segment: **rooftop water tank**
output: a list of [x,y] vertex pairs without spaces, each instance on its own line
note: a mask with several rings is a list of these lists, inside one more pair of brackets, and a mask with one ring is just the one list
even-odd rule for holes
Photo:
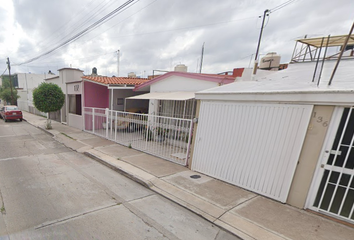
[[270,70],[277,71],[279,68],[281,56],[279,54],[278,56],[276,52],[269,52],[271,53],[267,53],[263,58],[262,57],[259,65],[259,69],[266,70]]
[[187,66],[183,64],[179,64],[175,66],[174,71],[181,72],[187,72]]
[[136,74],[133,72],[129,72],[128,75],[129,78],[136,78]]

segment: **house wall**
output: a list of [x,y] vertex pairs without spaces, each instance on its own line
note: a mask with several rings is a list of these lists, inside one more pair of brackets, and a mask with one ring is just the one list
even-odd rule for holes
[[29,111],[28,103],[27,98],[27,90],[18,90],[17,93],[20,97],[17,101],[17,105],[20,110],[25,111]]
[[[83,103],[84,122],[86,130],[91,130],[92,128],[92,116],[88,115],[85,114],[85,107],[98,108],[109,108],[109,89],[105,86],[98,84],[97,84],[90,82],[85,81],[83,82],[84,86],[84,98],[82,99]],[[96,124],[96,129],[98,126],[96,122]]]
[[[148,92],[135,92],[131,89],[114,89],[113,92],[113,110],[120,111],[124,111],[124,104],[126,104],[126,108],[127,110],[132,109],[145,109],[147,112],[149,101],[147,100],[139,100],[133,99],[124,101],[125,98],[129,97],[144,94]],[[121,104],[117,105],[118,101],[117,102],[118,97],[120,99],[119,101],[123,100]],[[110,101],[111,104],[111,98],[109,101]]]
[[[63,84],[65,84],[65,90],[64,92],[66,96],[65,101],[65,105],[62,109],[62,113],[66,113],[61,115],[62,122],[67,122],[68,125],[74,127],[81,129],[83,129],[83,124],[82,115],[69,114],[69,103],[68,94],[82,95],[82,99],[83,99],[81,77],[83,76],[83,72],[81,70],[72,68],[62,68],[64,69],[59,69],[59,80],[56,80],[57,82],[62,84],[57,84],[61,87],[64,87]],[[75,86],[79,85],[79,88],[75,87]]]
[[206,81],[196,79],[188,78],[177,76],[171,76],[167,78],[152,84],[150,87],[150,92],[170,92],[183,91],[194,92],[203,90],[219,86],[220,85],[216,82]]
[[68,68],[64,68],[59,70],[59,74],[60,80],[61,78],[64,83],[68,83],[77,81],[81,81],[81,76],[82,78],[83,74],[81,70]]
[[[192,137],[192,142],[190,148],[191,150],[190,154],[190,158],[188,160],[187,166],[190,170],[192,165],[193,159],[194,149],[196,141],[196,137]],[[199,116],[201,100],[197,100],[196,112],[196,116],[195,116],[199,121]],[[198,121],[194,123],[193,124],[193,131],[192,136],[196,136],[198,125]]]
[[22,73],[17,73],[18,79],[19,88],[28,89],[33,89],[37,87],[40,83],[44,82],[44,79],[50,76],[54,76],[53,75],[45,74],[40,74]]
[[[49,115],[52,120],[57,120],[60,122],[66,123],[67,122],[66,113],[66,98],[63,106],[59,111],[54,113],[50,113],[50,115]],[[59,77],[48,79],[47,78],[46,82],[55,84],[59,86],[65,95],[66,93],[66,84],[65,84],[63,79],[62,79],[58,76]],[[60,116],[60,121],[59,119]]]
[[[70,103],[68,95],[80,95],[82,96],[82,82],[74,82],[66,84],[66,93],[67,91],[65,102],[66,102],[67,116],[67,122],[69,126],[77,128],[82,130],[83,128],[83,119],[82,115],[80,115],[74,114],[69,112],[70,108]],[[82,97],[81,99],[82,102]],[[81,106],[82,108],[82,103]]]
[[334,106],[314,106],[313,112],[308,128],[297,166],[292,183],[287,201],[287,203],[293,206],[300,208],[304,208],[306,199],[309,192],[310,187],[312,180],[321,151],[332,115],[334,110]]
[[43,82],[46,77],[50,76],[52,75],[45,74],[41,74],[21,73],[17,73],[18,85],[18,87],[23,89],[21,94],[19,94],[20,98],[17,100],[17,104],[20,110],[28,111],[35,114],[39,114],[45,116],[46,116],[46,114],[38,111],[34,106],[33,101],[33,89],[37,87]]
[[56,78],[54,78],[46,80],[46,82],[55,84],[59,86],[62,90],[65,95],[66,91],[66,85],[63,80],[64,79],[62,79],[58,77]]
[[84,82],[84,96],[85,94],[84,103],[84,107],[105,108],[109,108],[109,91],[107,87],[102,85],[97,84],[85,81]]
[[[180,91],[191,92],[196,92],[212,88],[219,86],[219,83],[215,82],[190,78],[183,77],[179,76],[170,76],[170,77],[154,83],[150,86],[150,92],[176,92]],[[153,115],[157,113],[158,111],[158,100],[150,100],[149,103],[149,114]]]

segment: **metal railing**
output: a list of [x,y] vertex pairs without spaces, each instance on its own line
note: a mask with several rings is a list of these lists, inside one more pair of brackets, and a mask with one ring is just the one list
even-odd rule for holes
[[192,120],[188,119],[175,118],[144,114],[125,112],[99,108],[93,108],[85,107],[83,112],[84,118],[84,130],[121,144],[150,154],[182,165],[187,165],[192,137],[192,131],[193,125]]

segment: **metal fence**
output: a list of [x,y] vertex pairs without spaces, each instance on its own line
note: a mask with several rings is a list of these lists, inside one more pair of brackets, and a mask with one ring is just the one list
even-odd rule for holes
[[124,145],[182,165],[187,165],[192,137],[192,129],[193,125],[192,120],[188,119],[175,118],[144,114],[125,112],[99,108],[91,108],[85,107],[83,112],[84,116],[84,130]]

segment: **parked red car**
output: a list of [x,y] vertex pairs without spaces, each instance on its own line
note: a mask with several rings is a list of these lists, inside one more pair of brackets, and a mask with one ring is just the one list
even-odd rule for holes
[[1,108],[0,113],[1,118],[3,118],[6,123],[8,119],[9,120],[13,120],[20,119],[18,120],[22,121],[23,117],[22,111],[18,109],[18,107],[17,106],[9,105]]

